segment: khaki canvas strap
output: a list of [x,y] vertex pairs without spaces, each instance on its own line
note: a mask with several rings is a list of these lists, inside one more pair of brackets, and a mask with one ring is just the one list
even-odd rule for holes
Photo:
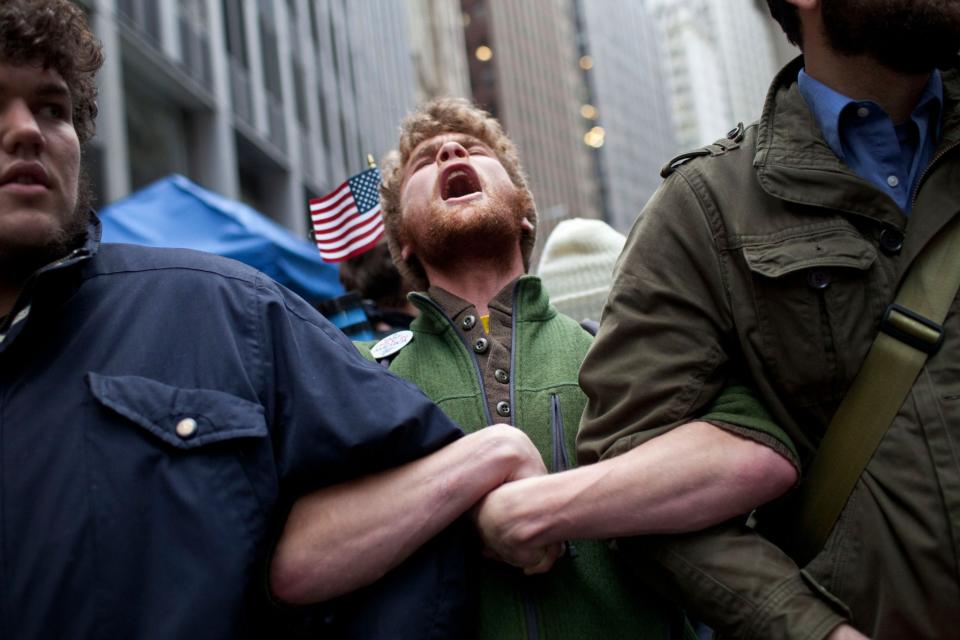
[[796,560],[801,567],[811,560],[823,547],[855,485],[900,409],[928,357],[937,351],[943,339],[942,324],[960,288],[960,219],[956,219],[935,237],[921,252],[901,285],[894,303],[887,308],[878,334],[862,366],[829,426],[799,492],[799,524]]

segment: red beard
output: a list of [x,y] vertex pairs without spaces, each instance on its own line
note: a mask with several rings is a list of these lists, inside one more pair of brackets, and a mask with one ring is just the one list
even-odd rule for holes
[[466,205],[452,212],[442,204],[431,204],[429,227],[426,232],[415,236],[404,224],[402,231],[413,254],[420,262],[444,271],[476,261],[486,261],[507,255],[512,247],[519,246],[523,231],[521,223],[535,209],[529,190],[513,188],[491,193],[480,203]]

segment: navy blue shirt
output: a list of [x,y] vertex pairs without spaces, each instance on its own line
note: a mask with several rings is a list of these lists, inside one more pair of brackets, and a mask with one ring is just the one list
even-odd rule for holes
[[113,245],[99,248],[94,239],[67,259],[38,274],[11,315],[0,348],[0,638],[23,640],[64,638],[211,639],[277,637],[257,626],[254,613],[266,594],[264,563],[270,539],[282,524],[289,503],[300,494],[415,459],[457,438],[461,431],[415,387],[362,358],[347,339],[300,298],[239,263],[196,252]]
[[830,148],[849,168],[887,194],[909,215],[913,194],[924,169],[930,163],[940,137],[940,122],[943,100],[942,78],[939,71],[934,71],[909,119],[896,126],[883,108],[871,101],[855,101],[843,95],[810,76],[802,69],[798,76],[798,86]]

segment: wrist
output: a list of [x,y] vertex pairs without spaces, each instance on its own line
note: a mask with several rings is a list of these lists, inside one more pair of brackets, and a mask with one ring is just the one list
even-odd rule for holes
[[509,482],[497,489],[488,496],[488,500],[498,515],[500,534],[507,543],[516,547],[530,547],[550,544],[559,540],[552,537],[551,532],[558,514],[552,507],[546,484],[550,482],[552,476],[538,476]]
[[[530,464],[532,446],[525,434],[515,427],[504,424],[495,424],[484,428],[473,434],[483,440],[482,458],[487,461],[494,473],[495,483],[491,484],[488,490],[492,490],[498,486],[517,477],[519,470]],[[533,453],[539,460],[539,455],[534,448]]]

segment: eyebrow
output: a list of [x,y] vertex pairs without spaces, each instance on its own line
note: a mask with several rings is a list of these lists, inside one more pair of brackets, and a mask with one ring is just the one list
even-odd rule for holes
[[[34,89],[33,95],[37,97],[70,97],[70,93],[66,85],[58,82],[45,82]],[[10,89],[8,85],[0,83],[0,95],[9,93]]]
[[51,82],[49,83],[45,83],[37,88],[35,92],[35,95],[43,97],[70,97],[70,93],[65,84]]

